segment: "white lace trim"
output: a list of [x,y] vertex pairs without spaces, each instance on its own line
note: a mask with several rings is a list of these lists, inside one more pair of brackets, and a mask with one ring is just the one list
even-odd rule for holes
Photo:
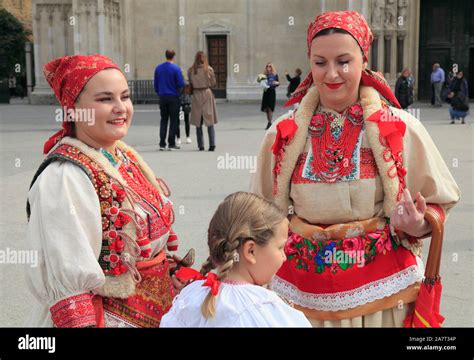
[[137,326],[105,310],[104,311],[104,317],[105,327],[108,328],[133,328],[137,327]]
[[293,303],[306,308],[324,311],[334,311],[345,310],[369,303],[392,295],[423,279],[422,267],[417,265],[413,265],[405,269],[388,277],[368,283],[358,288],[343,292],[320,294],[314,294],[301,291],[296,286],[277,276],[274,277],[272,284],[272,290]]

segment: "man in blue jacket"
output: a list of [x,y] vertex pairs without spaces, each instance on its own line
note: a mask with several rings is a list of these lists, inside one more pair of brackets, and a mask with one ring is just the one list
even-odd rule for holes
[[175,56],[175,51],[169,49],[165,52],[166,61],[156,67],[154,77],[154,88],[160,100],[160,111],[161,115],[160,132],[160,151],[166,150],[166,137],[168,130],[168,121],[169,119],[168,150],[176,150],[180,148],[176,144],[176,135],[179,124],[180,92],[185,85],[181,69],[178,65],[174,64],[173,60]]

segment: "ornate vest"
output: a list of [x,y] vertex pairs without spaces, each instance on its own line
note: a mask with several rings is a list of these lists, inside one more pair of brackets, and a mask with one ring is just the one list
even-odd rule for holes
[[[153,206],[145,199],[141,199],[138,193],[130,188],[116,169],[101,155],[91,148],[76,139],[64,138],[47,156],[36,173],[31,184],[30,188],[45,168],[53,161],[68,161],[78,166],[86,173],[93,185],[99,199],[102,222],[102,244],[98,261],[105,274],[106,282],[101,288],[97,290],[97,294],[108,297],[127,298],[135,293],[136,284],[142,279],[135,265],[137,261],[143,261],[150,260],[151,251],[150,240],[151,233],[160,236],[168,236],[168,248],[174,251],[177,247],[177,239],[170,227],[174,217],[171,201],[163,202],[158,216],[154,218],[150,227],[147,219],[143,219],[136,211],[136,204],[141,202],[147,206]],[[163,195],[163,190],[152,172],[137,153],[120,141],[118,146],[140,169],[150,183]],[[27,202],[27,215],[30,216],[30,206]]]

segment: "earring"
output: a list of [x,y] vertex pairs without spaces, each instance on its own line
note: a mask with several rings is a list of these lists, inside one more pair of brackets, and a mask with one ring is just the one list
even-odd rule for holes
[[240,256],[238,252],[235,252],[233,256],[233,261],[235,262],[239,262],[240,260]]

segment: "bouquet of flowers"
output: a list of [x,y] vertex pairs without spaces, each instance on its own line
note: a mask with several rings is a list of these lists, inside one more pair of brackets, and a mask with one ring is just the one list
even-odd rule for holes
[[263,89],[267,90],[270,86],[268,85],[267,76],[264,74],[259,74],[257,77],[257,81]]

